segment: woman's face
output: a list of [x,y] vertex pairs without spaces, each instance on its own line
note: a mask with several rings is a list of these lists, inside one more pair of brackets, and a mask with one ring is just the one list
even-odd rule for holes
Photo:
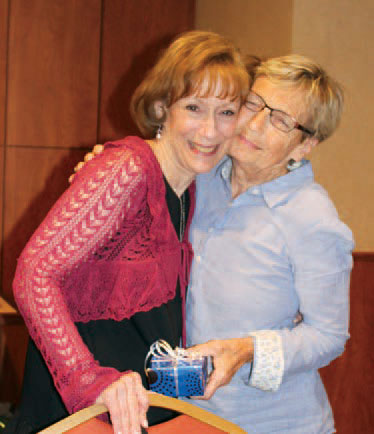
[[[240,106],[239,100],[233,101],[229,98],[222,99],[216,96],[201,97],[197,94],[188,96],[180,99],[166,109],[166,119],[163,128],[161,140],[169,146],[170,157],[181,170],[194,175],[209,171],[221,160],[227,151],[229,142],[235,133]],[[220,89],[216,89],[215,95],[220,95]]]
[[[241,110],[238,122],[237,134],[230,147],[228,153],[238,163],[248,167],[248,170],[273,174],[270,178],[275,178],[286,173],[286,167],[289,160],[300,161],[313,147],[317,143],[317,139],[307,136],[302,142],[303,134],[300,130],[296,129],[286,133],[276,128],[270,121],[270,110],[266,108],[259,112],[250,111],[244,105]],[[281,87],[274,84],[267,77],[258,77],[252,87],[252,91],[261,97],[267,105],[274,109],[281,110],[289,115],[302,125],[307,125],[308,117],[305,94],[300,90],[290,87]]]

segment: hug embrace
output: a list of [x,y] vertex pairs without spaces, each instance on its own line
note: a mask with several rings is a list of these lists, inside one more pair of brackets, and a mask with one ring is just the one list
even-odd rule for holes
[[174,416],[168,411],[148,409],[144,360],[151,344],[161,338],[174,347],[181,344],[213,359],[213,368],[203,397],[193,402],[234,422],[249,432],[303,433],[334,433],[333,413],[317,370],[341,354],[348,336],[349,288],[353,243],[351,231],[340,219],[325,190],[314,181],[312,166],[305,157],[335,131],[343,109],[342,88],[319,65],[305,57],[294,55],[247,63],[229,40],[212,32],[194,31],[180,35],[165,51],[135,91],[129,107],[144,137],[131,137],[107,143],[103,152],[84,165],[29,241],[19,259],[14,284],[15,298],[30,332],[21,405],[7,432],[29,434],[95,402],[107,404],[114,433],[135,433]]

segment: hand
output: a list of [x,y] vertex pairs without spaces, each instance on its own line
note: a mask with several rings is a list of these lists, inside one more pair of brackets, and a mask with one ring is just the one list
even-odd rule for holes
[[302,322],[303,320],[303,315],[298,311],[294,319],[293,320],[293,324],[296,326]]
[[70,184],[72,182],[74,178],[76,173],[84,166],[86,162],[91,160],[96,156],[103,152],[104,148],[104,146],[100,144],[98,144],[93,147],[92,152],[85,154],[83,162],[79,162],[74,168],[75,173],[70,176],[68,180]]
[[188,349],[188,351],[195,352],[207,356],[212,356],[214,368],[209,378],[203,397],[195,397],[193,398],[206,400],[210,399],[218,388],[229,383],[237,371],[246,363],[252,362],[253,358],[254,345],[252,336],[245,338],[239,338],[223,340],[211,340],[204,344],[197,345]]
[[98,396],[96,403],[105,404],[109,411],[113,428],[114,434],[141,434],[141,426],[147,429],[148,425],[146,414],[149,404],[146,388],[143,387],[140,375],[134,371],[123,375],[121,378],[110,385]]

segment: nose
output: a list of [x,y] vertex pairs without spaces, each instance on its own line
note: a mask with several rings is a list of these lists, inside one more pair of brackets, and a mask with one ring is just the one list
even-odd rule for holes
[[215,114],[210,114],[206,116],[202,122],[201,129],[201,135],[207,138],[213,138],[216,136],[217,132],[217,128],[216,119],[214,115]]
[[265,108],[258,112],[254,112],[252,116],[250,118],[247,124],[248,127],[253,130],[263,130],[269,117],[268,108],[264,107]]

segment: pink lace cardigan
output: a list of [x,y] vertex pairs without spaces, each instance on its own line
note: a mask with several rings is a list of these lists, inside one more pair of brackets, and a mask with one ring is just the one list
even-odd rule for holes
[[19,259],[13,286],[16,301],[28,327],[31,336],[40,350],[48,366],[58,390],[68,410],[72,412],[91,404],[103,389],[123,374],[112,368],[99,366],[83,342],[74,323],[100,319],[122,320],[140,311],[147,311],[166,302],[175,296],[176,283],[179,276],[183,300],[192,257],[192,250],[188,241],[188,230],[193,212],[195,187],[190,187],[191,209],[183,242],[179,242],[170,218],[165,199],[165,187],[160,167],[148,144],[138,137],[129,137],[110,144],[108,150],[85,166],[75,178],[71,186],[60,198],[27,244]]

